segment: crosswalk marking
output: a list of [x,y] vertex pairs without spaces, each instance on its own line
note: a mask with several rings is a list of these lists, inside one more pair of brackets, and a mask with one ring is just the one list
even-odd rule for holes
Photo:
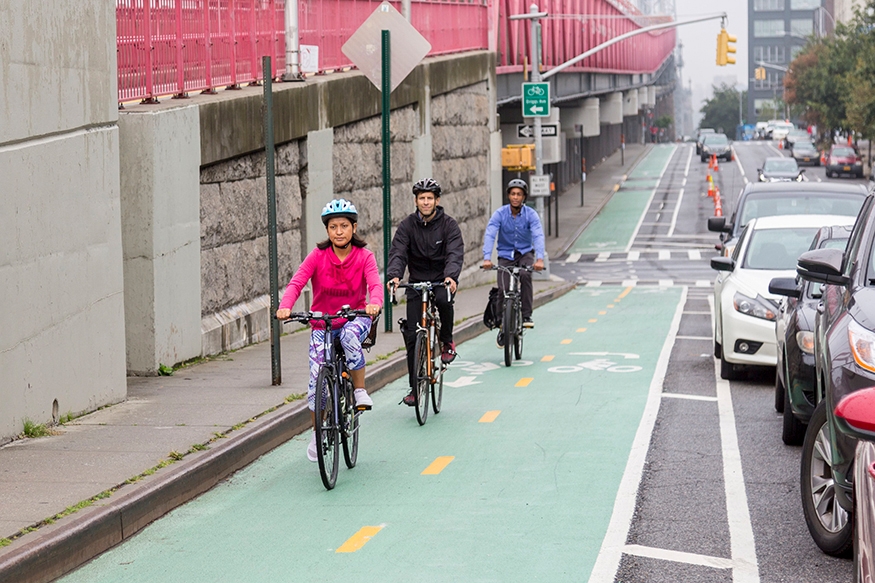
[[597,262],[605,262],[610,257],[611,253],[609,252],[601,252],[603,253],[599,253],[595,260]]
[[[679,249],[673,250],[669,249],[653,250],[648,249],[646,250],[634,250],[626,252],[600,252],[591,260],[597,263],[601,263],[611,261],[639,261],[643,259],[653,258],[655,254],[657,259],[661,261],[675,259],[679,259],[685,254],[688,261],[703,261],[703,249],[687,249],[685,252]],[[573,253],[568,255],[564,261],[565,264],[579,263],[587,261],[584,253]]]
[[663,260],[669,260],[671,257],[671,252],[668,250],[660,250],[658,254],[658,260],[662,261]]
[[701,260],[701,252],[698,250],[688,250],[688,258],[691,260]]
[[602,281],[594,280],[590,280],[592,281],[588,281],[585,285],[585,287],[598,287],[602,285]]
[[623,280],[621,284],[621,286],[626,287],[633,287],[637,285],[637,280]]
[[629,251],[627,255],[626,260],[629,261],[638,261],[640,257],[640,252],[636,251]]
[[673,280],[668,279],[670,280],[659,280],[658,285],[661,287],[671,287],[674,285]]
[[565,262],[566,264],[569,263],[575,263],[579,261],[582,255],[581,253],[573,253],[568,256],[568,257]]

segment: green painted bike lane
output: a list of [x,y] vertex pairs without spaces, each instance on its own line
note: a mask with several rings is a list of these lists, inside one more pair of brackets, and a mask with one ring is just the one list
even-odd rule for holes
[[662,176],[677,148],[673,145],[658,145],[651,150],[644,159],[639,162],[620,187],[567,252],[587,254],[606,252],[622,252],[627,250],[635,235]]
[[[399,380],[374,394],[375,408],[363,418],[358,467],[340,470],[335,490],[324,490],[316,466],[305,458],[309,432],[276,449],[206,493],[144,529],[141,533],[61,580],[67,583],[209,581],[330,581],[346,579],[358,582],[463,581],[586,581],[608,527],[617,492],[665,339],[681,298],[680,288],[602,288],[576,290],[534,312],[537,327],[525,336],[524,359],[507,368],[490,332],[460,346],[459,360],[447,371],[443,410],[420,428],[411,408],[396,405],[407,389]],[[442,455],[453,458],[437,475],[421,473]]]

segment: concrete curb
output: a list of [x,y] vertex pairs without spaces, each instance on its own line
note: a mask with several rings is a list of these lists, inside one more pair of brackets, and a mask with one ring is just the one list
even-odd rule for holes
[[[81,511],[55,525],[41,529],[34,540],[24,542],[0,556],[0,581],[12,581],[24,583],[48,583],[66,574],[135,534],[153,521],[210,489],[222,480],[310,427],[310,413],[303,401],[282,407],[261,417],[208,450],[188,455],[181,461],[141,481],[134,487],[128,486],[110,498],[106,504]],[[406,355],[400,352],[383,363],[371,366],[367,376],[369,386],[378,390],[406,373]],[[454,336],[458,344],[468,341],[487,331],[479,317],[472,317],[455,327]],[[539,307],[575,289],[574,282],[567,282],[534,295],[534,306]]]

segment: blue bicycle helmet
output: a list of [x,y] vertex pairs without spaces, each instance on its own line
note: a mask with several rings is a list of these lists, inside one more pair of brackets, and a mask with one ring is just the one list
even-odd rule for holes
[[347,218],[353,223],[357,223],[358,214],[355,206],[350,202],[342,198],[332,200],[327,203],[323,209],[321,214],[322,222],[327,226],[329,219],[334,218],[343,217]]

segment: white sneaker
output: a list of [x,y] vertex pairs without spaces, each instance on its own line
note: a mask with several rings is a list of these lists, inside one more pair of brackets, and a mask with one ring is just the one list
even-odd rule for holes
[[373,407],[373,402],[366,390],[364,388],[354,389],[354,397],[357,409],[369,410]]
[[308,460],[311,462],[317,462],[318,460],[317,444],[315,431],[313,431],[310,442],[308,446],[307,453]]

